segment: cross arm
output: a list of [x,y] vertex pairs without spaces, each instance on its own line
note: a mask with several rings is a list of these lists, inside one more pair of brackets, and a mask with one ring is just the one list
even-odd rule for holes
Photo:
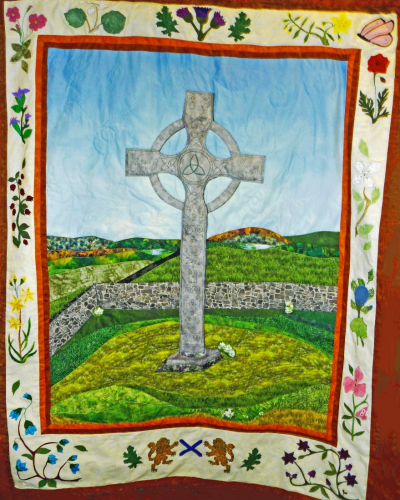
[[159,152],[146,150],[134,149],[126,149],[126,165],[125,172],[126,176],[148,176],[156,174],[165,173],[177,174],[178,170],[176,158],[175,156],[167,156]]
[[213,177],[227,176],[233,179],[240,181],[248,182],[263,183],[264,177],[264,172],[265,156],[255,155],[236,155],[226,159],[220,160],[216,163],[212,178]]

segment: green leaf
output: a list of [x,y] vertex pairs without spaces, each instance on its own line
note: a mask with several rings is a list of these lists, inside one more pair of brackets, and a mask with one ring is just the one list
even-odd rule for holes
[[254,448],[249,454],[248,458],[244,460],[242,465],[240,466],[242,467],[246,467],[246,471],[253,470],[254,470],[255,466],[261,463],[260,460],[262,456],[259,452],[257,448]]
[[27,62],[23,60],[21,60],[21,67],[23,70],[24,71],[27,73],[28,73],[28,67],[29,67]]
[[364,434],[365,431],[361,431],[356,433],[355,432],[354,436],[359,436],[363,434]]
[[316,448],[323,450],[326,450],[326,447],[322,445],[316,445]]
[[371,247],[371,242],[368,242],[364,244],[363,249],[366,251],[370,249]]
[[[232,32],[228,37],[233,37],[235,42],[239,41],[244,39],[244,34],[250,33],[249,27],[252,21],[248,18],[246,13],[240,12],[238,17],[235,18],[235,24],[230,26],[228,30]],[[290,32],[292,28],[290,28],[289,31]]]
[[24,169],[26,165],[26,160],[25,157],[22,163],[22,169]]
[[21,52],[20,52],[15,53],[12,57],[11,56],[10,62],[14,63],[20,60],[23,56],[22,50]]
[[25,230],[30,227],[28,224],[24,223],[20,225],[20,230]]
[[[384,104],[388,98],[389,92],[389,91],[386,87],[381,94],[379,91],[377,99],[378,107],[378,115],[379,115],[381,110],[382,110]],[[386,117],[389,113],[386,111],[383,112],[388,114],[386,115],[385,115]]]
[[327,451],[325,451],[321,456],[321,460],[325,460],[327,457]]
[[15,382],[12,386],[12,391],[13,395],[14,395],[16,391],[17,391],[20,386],[20,382],[19,380]]
[[372,309],[371,308],[370,306],[365,306],[361,308],[361,312],[363,312],[365,314],[370,313],[368,312]]
[[343,415],[342,418],[342,419],[347,420],[352,419],[352,416],[347,415]]
[[317,490],[321,487],[318,485],[314,485],[316,486],[311,487],[309,491],[312,492],[318,491]]
[[328,470],[323,473],[326,475],[331,476],[336,475],[336,472],[329,470]]
[[351,433],[345,424],[345,422],[343,422],[342,425],[343,429],[349,434],[351,435]]
[[12,43],[11,45],[12,49],[16,52],[20,52],[25,48],[24,46],[20,44]]
[[67,11],[69,12],[64,13],[64,15],[69,25],[73,27],[74,28],[80,28],[85,23],[86,19],[86,15],[82,8],[74,8]]
[[38,484],[39,488],[42,488],[46,486],[47,485],[47,481],[46,479],[42,479]]
[[332,471],[334,471],[336,474],[336,468],[335,466],[332,462],[328,462]]
[[30,454],[22,454],[22,456],[28,458],[28,459],[33,461],[33,456]]
[[308,17],[306,17],[303,21],[301,25],[302,28],[308,19]]
[[31,51],[28,49],[24,49],[22,52],[24,58],[27,59],[31,58]]
[[[344,404],[344,405],[347,411],[351,414],[353,413],[350,407],[345,403]],[[353,371],[352,370],[350,371],[351,375],[353,375]]]
[[300,33],[300,30],[296,31],[296,32],[293,38],[294,39],[298,37]]
[[123,457],[125,458],[124,463],[129,464],[129,468],[136,468],[137,466],[138,465],[142,463],[141,457],[137,454],[136,450],[132,446],[128,446],[127,450],[128,451],[123,453]]
[[25,139],[29,138],[32,133],[32,129],[26,129],[23,134],[23,138]]
[[359,149],[361,153],[368,157],[369,155],[368,147],[364,140],[361,139],[359,145]]
[[175,27],[178,23],[173,19],[172,15],[167,6],[163,6],[160,12],[156,12],[156,16],[159,20],[156,24],[157,27],[164,28],[162,31],[162,34],[171,37],[172,33],[175,32],[180,33]]
[[370,232],[373,228],[374,226],[370,224],[365,224],[361,226],[359,226],[358,231],[361,237],[366,238],[364,239],[368,238],[369,231]]
[[358,214],[363,210],[364,204],[364,200],[358,204],[357,210],[357,214]]
[[361,196],[357,191],[353,190],[352,189],[353,197],[354,199],[359,202],[363,201],[363,198]]
[[[351,375],[353,375],[353,368],[349,363],[348,367],[349,365],[349,370]],[[345,406],[347,406],[346,404]]]
[[126,17],[118,11],[111,11],[106,13],[101,17],[101,21],[104,29],[107,33],[112,34],[116,34],[120,33],[123,29],[125,25]]
[[13,237],[13,242],[16,247],[19,248],[20,244],[20,243],[16,237],[14,235]]
[[307,42],[309,38],[309,34],[307,34],[304,39],[304,43],[306,43]]
[[26,49],[27,48],[30,46],[31,40],[28,40],[24,42],[23,45]]
[[78,450],[83,452],[87,452],[87,449],[82,445],[78,445],[74,447],[77,449],[78,449]]
[[351,300],[351,308],[355,310],[358,310],[355,301]]
[[351,288],[354,292],[356,290],[357,286],[357,282],[354,280],[352,280],[351,283]]
[[372,288],[370,289],[369,290],[369,299],[373,298],[375,294],[375,292],[373,288]]
[[371,202],[372,204],[376,202],[379,198],[380,196],[380,192],[379,188],[375,187],[372,192],[371,197]]
[[368,273],[368,282],[366,283],[371,283],[369,282],[373,281],[374,277],[374,272],[372,268]]
[[22,112],[22,110],[20,106],[18,105],[13,105],[11,108],[14,112],[18,113]]
[[365,286],[365,281],[363,279],[359,278],[358,279],[358,285],[361,286]]
[[36,452],[36,453],[41,454],[46,454],[50,453],[51,450],[47,448],[39,448]]
[[14,196],[12,197],[13,201],[17,201],[18,200],[18,196]]
[[372,120],[374,120],[374,106],[373,101],[372,99],[367,97],[362,91],[360,91],[360,95],[358,104],[359,104],[362,109],[363,112],[368,115],[371,119]]
[[361,420],[357,417],[356,416],[356,420],[359,426],[360,425],[361,427]]
[[306,457],[310,455],[301,455],[297,458],[300,460],[305,458]]
[[54,488],[58,487],[57,486],[57,484],[56,480],[51,479],[53,480],[48,480],[48,486]]
[[329,499],[329,497],[325,490],[325,488],[321,487],[321,491],[322,495]]
[[367,336],[367,326],[365,323],[363,318],[354,318],[350,323],[350,327],[351,331],[355,333],[359,338],[366,338]]
[[30,236],[28,232],[24,231],[20,231],[21,236],[26,239],[30,239]]

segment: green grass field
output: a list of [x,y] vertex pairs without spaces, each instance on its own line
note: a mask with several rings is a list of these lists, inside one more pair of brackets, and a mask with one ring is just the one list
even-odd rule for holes
[[289,241],[294,244],[298,242],[312,245],[322,247],[330,247],[339,248],[339,240],[340,232],[323,231],[319,231],[321,232],[307,233],[309,234],[290,236],[285,236]]
[[[337,285],[339,265],[339,258],[334,257],[322,259],[289,252],[285,252],[280,249],[273,249],[253,251],[247,251],[240,249],[225,247],[210,247],[207,252],[207,259],[206,280],[210,282],[284,282],[323,285]],[[180,281],[180,257],[177,257],[161,265],[137,279],[136,282],[157,282]]]
[[[296,323],[276,311],[268,315],[264,309],[259,317],[217,315],[216,309],[206,316],[206,347],[215,349],[219,341],[229,342],[236,350],[236,358],[226,358],[206,371],[198,373],[155,373],[156,369],[167,357],[178,349],[179,337],[179,317],[142,319],[131,323],[109,326],[98,330],[82,332],[80,337],[51,358],[52,398],[52,415],[58,419],[73,419],[78,421],[112,423],[117,422],[141,422],[169,416],[207,416],[227,420],[223,413],[230,407],[234,413],[233,421],[251,423],[262,418],[269,421],[273,411],[279,420],[272,423],[283,423],[295,420],[319,430],[324,426],[330,389],[331,361],[322,348],[312,345],[316,338],[311,327],[299,332],[287,325]],[[305,417],[309,413],[314,416],[308,424]],[[320,337],[329,332],[319,330]]]

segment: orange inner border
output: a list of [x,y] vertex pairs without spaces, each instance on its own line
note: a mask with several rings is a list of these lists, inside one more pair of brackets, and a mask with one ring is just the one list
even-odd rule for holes
[[[245,432],[270,432],[290,434],[317,439],[333,446],[337,444],[338,414],[346,323],[346,314],[349,267],[350,239],[350,169],[352,137],[356,104],[360,58],[360,49],[338,49],[323,47],[268,47],[245,45],[217,45],[201,42],[191,42],[142,37],[76,36],[72,37],[60,36],[39,36],[37,44],[36,87],[35,183],[35,244],[37,279],[39,331],[40,407],[41,429],[42,434],[71,433],[85,434],[139,431],[162,428],[199,426]],[[340,252],[337,311],[331,387],[328,410],[327,429],[325,433],[301,428],[296,426],[272,425],[246,425],[230,422],[224,422],[211,418],[165,418],[142,423],[95,424],[90,423],[57,425],[50,423],[49,315],[49,287],[47,261],[46,218],[46,186],[47,112],[47,53],[49,47],[69,49],[126,50],[136,50],[158,52],[190,53],[209,56],[224,56],[266,59],[287,58],[303,58],[344,60],[348,61],[343,154],[342,207],[339,248]]]

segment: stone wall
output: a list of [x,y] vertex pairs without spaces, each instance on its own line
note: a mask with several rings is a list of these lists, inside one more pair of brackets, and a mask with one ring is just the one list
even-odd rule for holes
[[[76,333],[92,314],[95,307],[99,306],[105,309],[179,309],[179,282],[167,282],[165,283],[99,283],[94,285],[73,301],[50,321],[50,356],[56,352]],[[302,310],[336,312],[337,294],[337,287],[284,283],[238,283],[219,282],[206,284],[206,308],[225,309],[284,309],[286,300],[292,300],[296,310]]]

